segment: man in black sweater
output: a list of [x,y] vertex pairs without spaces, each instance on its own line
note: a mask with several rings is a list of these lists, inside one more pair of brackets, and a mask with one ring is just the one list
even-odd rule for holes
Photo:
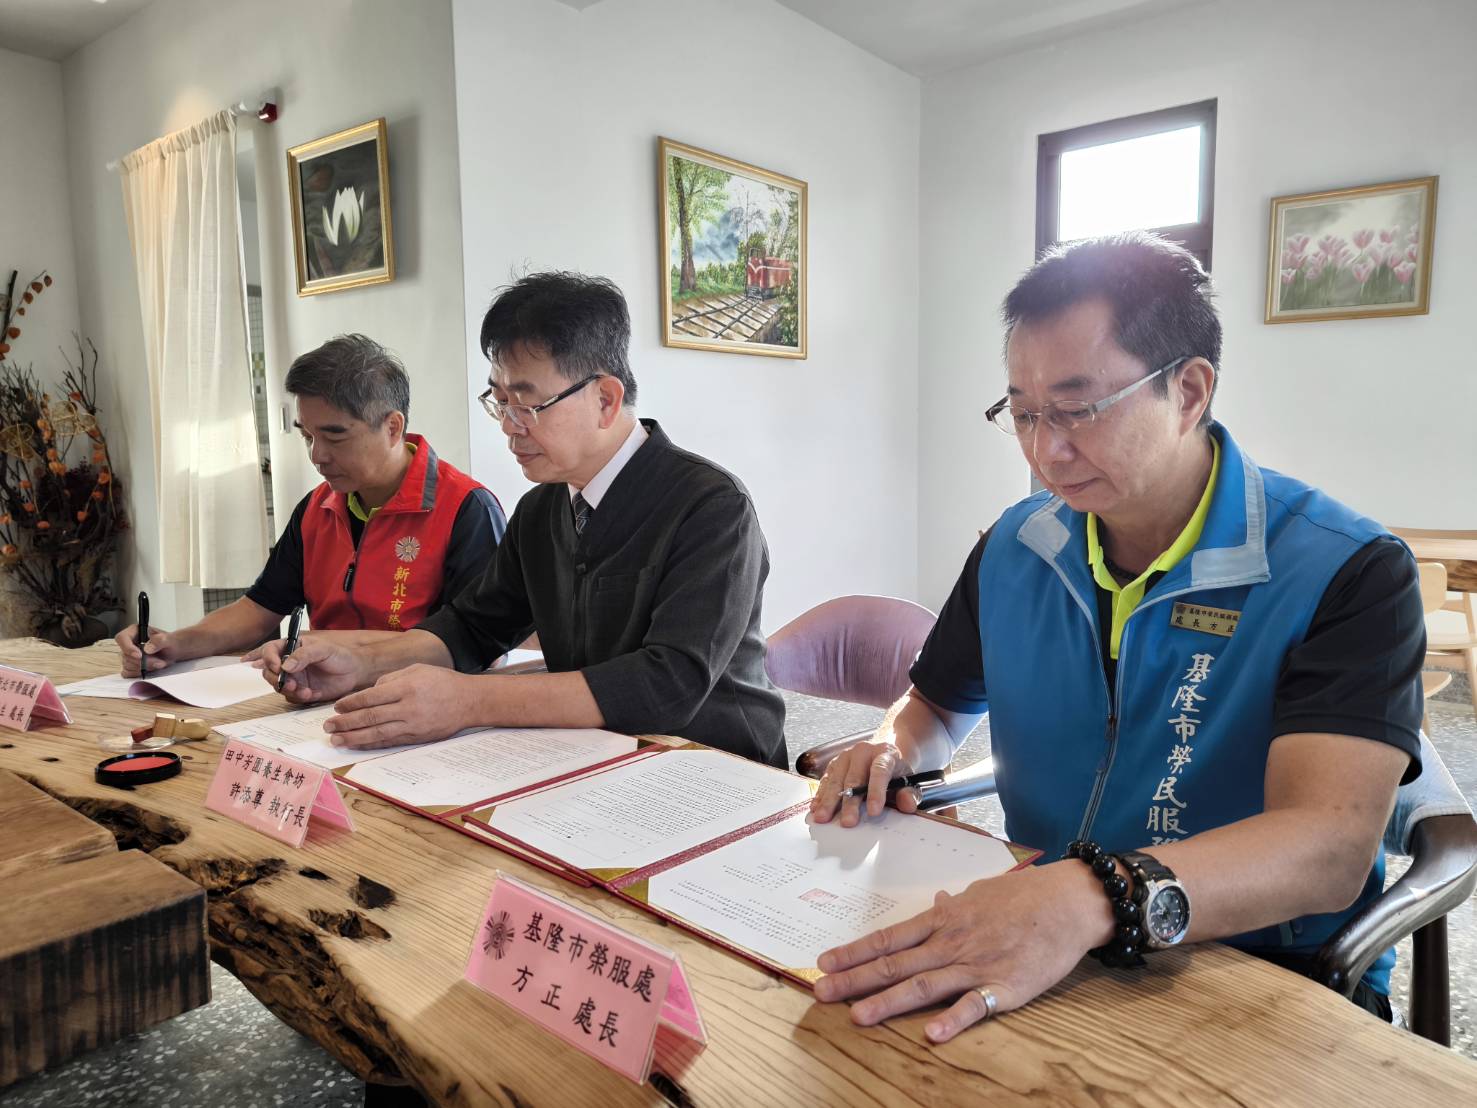
[[[766,677],[760,624],[762,591],[769,567],[766,543],[747,491],[733,474],[673,444],[655,421],[635,418],[636,384],[628,363],[630,324],[624,296],[610,281],[566,273],[531,274],[500,293],[483,320],[480,343],[491,364],[489,388],[479,399],[504,434],[526,477],[539,485],[521,499],[486,572],[440,611],[395,640],[356,648],[309,635],[285,662],[278,643],[264,649],[265,677],[275,685],[279,668],[289,675],[283,691],[296,703],[338,699],[338,713],[324,725],[336,745],[372,748],[435,740],[472,726],[604,727],[624,733],[671,733],[774,765],[784,765],[783,701]],[[481,671],[531,632],[537,632],[549,673],[485,676]]]

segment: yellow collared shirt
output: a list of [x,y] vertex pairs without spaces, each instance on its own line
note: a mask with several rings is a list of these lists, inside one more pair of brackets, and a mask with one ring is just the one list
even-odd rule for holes
[[1219,444],[1212,435],[1213,461],[1208,481],[1195,510],[1175,541],[1163,552],[1135,579],[1127,585],[1120,585],[1106,567],[1104,552],[1099,538],[1097,516],[1088,512],[1086,527],[1089,564],[1097,584],[1112,594],[1112,619],[1109,648],[1110,657],[1116,661],[1126,620],[1142,600],[1150,577],[1155,574],[1168,571],[1193,550],[1201,535],[1211,502],[1218,474],[1220,455]]
[[[352,515],[363,523],[367,523],[380,508],[365,509],[356,491],[349,494],[346,501],[348,509]],[[417,446],[408,442],[404,444],[406,448],[413,456],[416,452]]]

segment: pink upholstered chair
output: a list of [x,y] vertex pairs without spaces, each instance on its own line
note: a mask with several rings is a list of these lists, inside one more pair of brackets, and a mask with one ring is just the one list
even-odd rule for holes
[[[880,596],[852,595],[829,600],[807,611],[769,637],[766,667],[771,680],[781,689],[818,697],[887,709],[911,687],[908,672],[937,618],[930,610],[908,600]],[[922,808],[931,810],[977,799],[995,791],[992,760],[984,759],[923,790]],[[823,743],[799,755],[795,769],[803,775],[819,779],[831,759],[857,742],[872,738],[869,730]]]
[[772,681],[781,688],[817,697],[887,708],[909,688],[908,670],[937,618],[933,612],[911,601],[883,596],[853,595],[831,599],[807,611],[769,637],[766,668]]

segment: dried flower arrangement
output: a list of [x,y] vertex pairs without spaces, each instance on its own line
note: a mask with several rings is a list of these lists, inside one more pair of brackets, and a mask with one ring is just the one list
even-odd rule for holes
[[108,634],[98,614],[121,609],[110,579],[120,533],[128,527],[120,487],[113,470],[105,436],[97,418],[97,349],[78,335],[76,364],[62,352],[68,368],[62,377],[62,398],[46,392],[32,365],[19,366],[12,351],[23,330],[22,320],[54,280],[43,272],[16,291],[18,273],[12,270],[0,306],[0,494],[0,567],[30,599],[32,630],[40,636],[66,646],[84,645]]

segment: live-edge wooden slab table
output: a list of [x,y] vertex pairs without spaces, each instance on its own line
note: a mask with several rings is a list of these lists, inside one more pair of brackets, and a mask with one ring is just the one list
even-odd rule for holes
[[[112,830],[123,847],[140,847],[208,889],[211,954],[278,1016],[369,1082],[413,1085],[434,1103],[618,1107],[627,1104],[944,1106],[969,1104],[1430,1105],[1477,1103],[1477,1064],[1389,1026],[1312,982],[1217,944],[1162,954],[1138,974],[1104,970],[1089,961],[1033,1004],[938,1047],[927,1044],[920,1014],[864,1030],[850,1025],[845,1005],[817,1005],[809,993],[595,889],[579,888],[442,826],[350,789],[355,832],[313,830],[298,851],[204,810],[204,792],[222,747],[219,739],[175,748],[189,761],[179,777],[121,792],[93,782],[99,738],[146,722],[164,703],[68,698],[75,723],[21,734],[0,730],[0,763]],[[682,955],[711,1040],[704,1049],[660,1037],[652,1081],[640,1088],[573,1050],[461,979],[491,882],[501,869]],[[68,652],[34,640],[0,640],[0,661],[47,674],[58,684],[116,671],[113,643]],[[261,699],[203,715],[213,724],[251,718],[286,707],[271,691]]]

